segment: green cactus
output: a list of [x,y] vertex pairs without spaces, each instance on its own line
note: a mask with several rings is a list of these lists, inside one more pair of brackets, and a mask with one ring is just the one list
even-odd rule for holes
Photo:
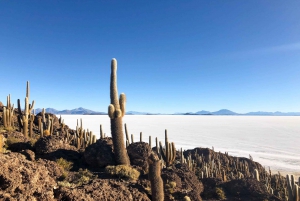
[[20,127],[20,131],[23,131],[24,136],[27,137],[28,137],[28,129],[29,115],[30,115],[32,110],[34,107],[34,105],[35,101],[32,101],[32,104],[29,104],[29,96],[30,90],[29,85],[29,81],[27,81],[26,93],[25,104],[25,108],[23,113],[22,111],[20,101],[20,99],[18,99],[18,111],[19,115],[18,118]]
[[161,162],[156,155],[152,153],[149,157],[148,159],[149,169],[149,173],[148,173],[151,186],[152,201],[162,201],[164,200],[164,196],[163,181],[161,177],[161,171],[162,167]]
[[116,59],[112,59],[111,64],[111,68],[110,89],[110,95],[111,103],[108,108],[108,114],[110,118],[111,122],[111,133],[113,141],[114,151],[116,163],[119,165],[130,165],[130,161],[127,152],[125,148],[123,129],[122,118],[125,114],[125,107],[126,97],[124,93],[120,94],[120,98],[118,98],[117,81],[117,61]]

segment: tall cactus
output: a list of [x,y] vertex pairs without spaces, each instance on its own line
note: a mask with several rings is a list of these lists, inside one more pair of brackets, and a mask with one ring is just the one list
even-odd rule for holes
[[163,181],[161,177],[161,171],[162,167],[161,162],[156,155],[152,153],[149,157],[148,159],[149,169],[149,173],[148,173],[151,186],[152,201],[162,201],[164,200],[164,196]]
[[125,114],[125,107],[126,97],[124,93],[120,94],[120,98],[118,98],[117,81],[117,61],[116,59],[112,59],[111,64],[111,68],[110,89],[110,95],[111,103],[108,108],[108,114],[110,118],[111,122],[111,133],[113,141],[114,151],[116,163],[119,165],[130,165],[130,161],[127,152],[125,148],[123,129],[122,118]]
[[11,105],[10,93],[7,97],[7,103],[6,107],[3,107],[3,123],[5,128],[12,128],[13,126],[14,109],[14,105]]
[[20,101],[20,99],[18,99],[18,111],[19,115],[18,118],[20,127],[20,131],[22,130],[25,137],[28,137],[28,125],[29,115],[30,115],[35,103],[33,100],[31,105],[30,103],[29,105],[29,95],[30,91],[29,86],[29,81],[27,81],[26,93],[25,104],[25,108],[24,113],[22,113]]

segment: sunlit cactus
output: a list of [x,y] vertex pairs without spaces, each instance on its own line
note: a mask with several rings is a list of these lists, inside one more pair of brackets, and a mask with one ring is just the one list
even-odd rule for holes
[[110,118],[111,122],[111,133],[113,141],[114,151],[116,163],[119,165],[130,165],[130,161],[127,152],[125,148],[123,129],[122,118],[125,114],[125,106],[126,98],[125,94],[121,94],[119,99],[118,97],[117,82],[117,61],[116,59],[112,59],[111,64],[111,68],[110,89],[110,97],[111,103],[108,108],[108,114]]
[[19,119],[18,117],[20,127],[20,131],[22,130],[23,133],[25,137],[28,137],[28,131],[29,115],[30,115],[32,110],[34,107],[34,101],[32,101],[32,104],[29,104],[29,96],[30,92],[29,83],[27,80],[26,94],[25,103],[25,108],[23,113],[22,111],[20,101],[20,99],[18,99],[18,107]]
[[150,182],[151,184],[151,189],[152,201],[162,201],[164,200],[164,196],[163,181],[161,177],[161,172],[162,166],[161,162],[157,156],[158,155],[156,155],[152,153],[149,157],[148,159],[149,169],[149,174],[148,172]]

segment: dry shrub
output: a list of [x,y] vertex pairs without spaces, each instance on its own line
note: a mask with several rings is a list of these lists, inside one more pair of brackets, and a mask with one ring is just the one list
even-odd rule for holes
[[140,176],[140,172],[130,166],[124,165],[118,165],[116,166],[108,166],[105,168],[105,172],[111,175],[118,176],[118,177],[127,179],[132,180],[137,180],[139,177]]
[[7,148],[11,146],[13,144],[23,142],[21,139],[11,136],[8,136],[6,141],[5,148]]
[[226,199],[225,193],[223,189],[222,188],[218,188],[218,186],[216,189],[216,193],[219,199],[223,200]]
[[72,182],[73,183],[77,185],[78,186],[80,186],[88,183],[92,180],[98,177],[95,175],[93,175],[93,173],[86,169],[84,169],[84,170],[80,168],[78,172],[78,173],[75,174],[73,179]]
[[69,171],[73,166],[73,162],[68,161],[62,158],[60,158],[56,160],[56,163],[65,171]]

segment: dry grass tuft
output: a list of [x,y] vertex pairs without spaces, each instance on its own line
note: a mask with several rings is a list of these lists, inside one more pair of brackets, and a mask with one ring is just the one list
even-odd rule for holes
[[118,177],[127,179],[132,180],[137,180],[139,178],[140,174],[140,172],[133,168],[129,166],[125,165],[119,165],[115,166],[108,166],[105,168],[105,172],[111,175],[118,176]]

